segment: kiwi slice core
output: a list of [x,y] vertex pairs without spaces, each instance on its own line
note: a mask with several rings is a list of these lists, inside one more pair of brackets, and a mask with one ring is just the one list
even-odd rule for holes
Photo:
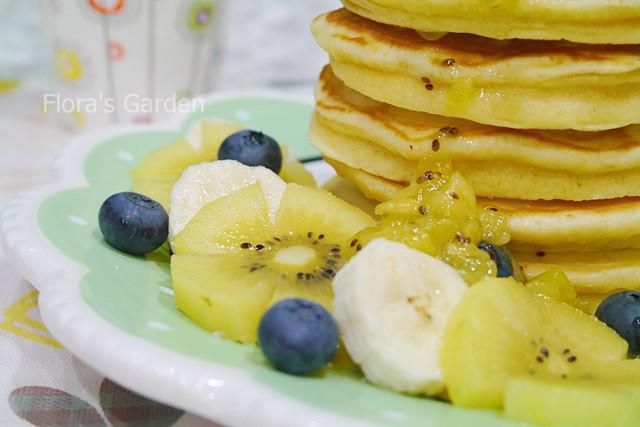
[[264,243],[243,242],[241,246],[249,261],[245,266],[250,274],[263,269],[270,269],[281,274],[285,278],[295,281],[317,282],[331,280],[344,263],[341,258],[341,244],[322,243],[326,235],[321,233],[317,235],[310,231],[306,236],[286,236],[276,237]]

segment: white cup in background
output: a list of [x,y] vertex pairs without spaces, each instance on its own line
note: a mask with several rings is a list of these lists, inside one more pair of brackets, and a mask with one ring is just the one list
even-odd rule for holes
[[49,28],[56,84],[53,90],[44,95],[43,106],[48,113],[58,113],[65,122],[76,128],[94,127],[115,123],[144,123],[164,118],[184,105],[179,101],[209,91],[220,59],[219,49],[221,38],[220,19],[223,15],[224,0],[48,0],[46,20]]

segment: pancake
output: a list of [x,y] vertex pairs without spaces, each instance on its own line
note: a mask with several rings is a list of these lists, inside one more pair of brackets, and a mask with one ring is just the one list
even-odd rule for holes
[[621,250],[590,253],[575,253],[551,254],[541,257],[534,254],[525,254],[515,253],[514,256],[523,268],[524,275],[529,279],[551,268],[558,268],[565,272],[579,294],[606,294],[627,289],[640,290],[640,250]]
[[517,130],[475,123],[470,121],[411,111],[376,101],[349,88],[336,77],[329,65],[321,73],[315,90],[316,112],[325,125],[342,134],[373,142],[394,154],[407,159],[417,160],[433,154],[432,143],[437,138],[440,152],[455,160],[511,162],[539,168],[568,171],[578,174],[611,172],[640,168],[640,126],[636,125],[613,130],[595,132],[528,130]]
[[329,53],[334,72],[347,86],[376,100],[407,109],[466,119],[481,123],[512,128],[599,130],[617,128],[640,122],[640,45],[588,45],[557,41],[494,40],[472,35],[450,33],[436,40],[428,41],[413,30],[377,23],[343,9],[315,18],[312,29],[318,43]]
[[640,44],[640,5],[637,1],[597,0],[562,1],[550,0],[527,1],[499,0],[343,0],[344,5],[355,13],[380,22],[427,32],[452,32],[476,34],[496,39],[519,39],[569,40],[574,42],[614,44]]
[[405,183],[388,180],[377,176],[372,175],[362,170],[350,167],[345,164],[338,161],[327,156],[324,156],[324,160],[335,169],[337,175],[352,183],[362,192],[365,197],[378,202],[383,202],[391,199],[397,192],[406,187]]
[[[577,174],[565,171],[544,169],[501,160],[477,160],[457,159],[453,157],[453,165],[470,183],[478,196],[535,200],[569,200],[574,201],[608,199],[630,196],[640,196],[640,168],[612,172]],[[392,181],[407,183],[414,178],[418,161],[406,159],[369,140],[341,133],[331,127],[331,123],[316,114],[313,119],[309,135],[313,145],[326,156],[344,163],[349,166]]]
[[[495,208],[508,217],[513,241],[508,246],[516,252],[533,253],[593,252],[623,249],[640,249],[640,198],[626,198],[609,200],[581,202],[543,201],[528,202],[509,199],[498,199],[478,198],[478,206]],[[385,179],[348,166],[329,157],[325,157],[326,161],[333,166],[337,173],[357,186],[366,197],[379,201],[390,200],[405,184]]]

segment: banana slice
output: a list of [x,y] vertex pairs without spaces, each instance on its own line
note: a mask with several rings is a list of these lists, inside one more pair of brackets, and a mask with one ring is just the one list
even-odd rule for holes
[[260,182],[269,210],[270,219],[274,222],[284,192],[287,184],[277,175],[267,168],[261,167],[249,167],[232,160],[224,160],[195,165],[188,168],[174,186],[171,194],[169,220],[169,237],[170,241],[184,228],[200,209],[203,205],[257,182]]
[[414,394],[436,395],[444,392],[444,384],[439,362],[439,353],[446,323],[453,308],[462,298],[467,286],[457,271],[445,263],[400,243],[392,242],[385,239],[376,239],[369,244],[339,271],[333,282],[334,298],[334,314],[341,331],[347,351],[355,362],[360,365],[367,379],[373,383],[395,391]]

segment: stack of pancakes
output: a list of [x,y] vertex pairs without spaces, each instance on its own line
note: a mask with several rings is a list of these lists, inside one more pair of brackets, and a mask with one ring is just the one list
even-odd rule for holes
[[578,2],[495,0],[344,0],[345,8],[316,18],[312,30],[319,44],[330,54],[331,64],[322,71],[316,91],[316,109],[311,131],[312,142],[341,176],[355,184],[369,199],[386,201],[413,179],[418,160],[438,152],[446,155],[475,188],[480,206],[497,209],[509,217],[512,233],[510,247],[529,278],[554,266],[563,269],[581,294],[605,294],[620,289],[640,289],[640,125],[640,80],[640,3],[605,0]]

